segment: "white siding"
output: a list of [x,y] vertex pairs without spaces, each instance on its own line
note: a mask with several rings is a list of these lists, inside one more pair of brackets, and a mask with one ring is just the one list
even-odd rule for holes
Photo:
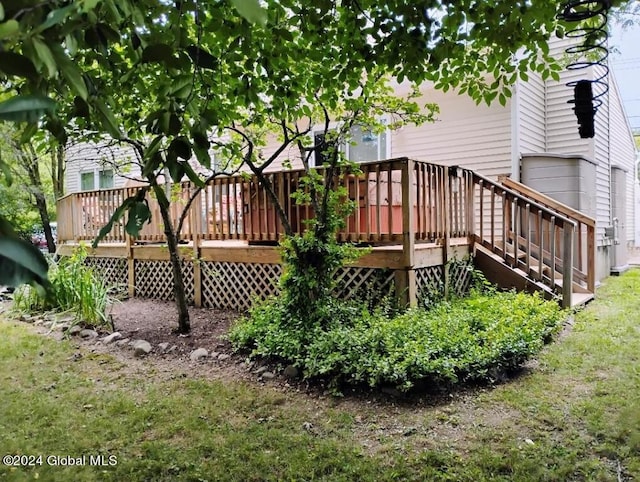
[[127,182],[129,177],[137,177],[140,171],[137,164],[135,154],[132,149],[119,146],[112,146],[108,147],[104,144],[96,143],[79,143],[66,146],[66,153],[65,194],[81,191],[80,178],[82,172],[98,169],[113,168],[115,173],[114,178],[114,187],[123,187]]
[[519,153],[541,153],[547,151],[546,140],[546,105],[545,101],[546,89],[545,83],[539,74],[531,73],[527,82],[520,81],[517,85],[516,90],[518,105],[517,120],[518,118]]
[[405,157],[449,165],[459,165],[466,168],[477,170],[486,175],[493,176],[509,173],[511,169],[511,121],[510,104],[504,107],[496,103],[489,106],[485,104],[476,105],[469,97],[458,95],[452,92],[444,93],[428,89],[418,103],[432,102],[439,105],[440,111],[434,123],[427,123],[420,126],[406,126],[391,134],[391,157]]
[[610,116],[609,139],[609,151],[612,164],[621,167],[627,171],[626,181],[627,187],[627,207],[626,220],[627,242],[633,242],[635,238],[634,234],[636,229],[635,225],[634,202],[634,195],[636,155],[635,146],[633,139],[632,132],[621,101],[619,91],[615,81],[615,77],[612,73],[609,78],[609,110]]

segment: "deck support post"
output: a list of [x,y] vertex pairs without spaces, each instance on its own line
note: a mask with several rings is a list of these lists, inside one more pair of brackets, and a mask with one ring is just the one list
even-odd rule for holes
[[417,292],[416,273],[414,269],[395,270],[395,283],[396,293],[401,307],[413,307],[417,306]]
[[135,265],[133,245],[133,240],[131,236],[125,233],[126,244],[127,262],[128,284],[127,282],[128,292],[128,296],[132,299],[135,295]]
[[417,306],[417,295],[416,276],[414,268],[415,264],[415,238],[414,211],[416,204],[416,189],[414,185],[415,161],[407,159],[402,162],[401,176],[402,196],[402,204],[403,216],[402,220],[403,246],[403,264],[405,269],[395,271],[396,292],[399,296],[401,304],[405,306]]
[[201,258],[200,246],[201,246],[202,220],[203,219],[201,192],[198,193],[193,202],[191,208],[191,231],[193,247],[192,263],[193,267],[194,283],[194,304],[197,308],[202,306],[202,281]]

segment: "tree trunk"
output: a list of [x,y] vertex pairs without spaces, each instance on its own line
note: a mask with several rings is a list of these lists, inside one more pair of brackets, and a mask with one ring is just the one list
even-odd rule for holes
[[175,302],[178,310],[178,333],[185,334],[190,332],[190,320],[186,298],[184,283],[178,249],[178,240],[173,228],[173,224],[169,212],[169,204],[161,186],[154,184],[153,189],[157,196],[161,214],[163,220],[166,239],[173,273]]
[[38,209],[43,228],[44,233],[47,244],[47,249],[49,253],[55,253],[56,249],[56,246],[51,227],[50,220],[47,209],[46,200],[41,190],[34,193],[37,209]]
[[39,167],[39,159],[32,145],[29,144],[23,153],[22,158],[31,186],[32,193],[35,199],[35,203],[39,213],[47,245],[47,249],[49,253],[55,253],[56,247],[52,232],[49,215],[48,215],[46,198],[44,194]]
[[64,195],[64,185],[65,163],[64,145],[58,143],[55,149],[51,154],[51,176],[53,187],[54,197],[56,200]]

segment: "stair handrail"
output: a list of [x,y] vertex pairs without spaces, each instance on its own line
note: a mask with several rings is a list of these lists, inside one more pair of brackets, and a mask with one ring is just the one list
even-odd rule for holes
[[564,215],[588,226],[595,227],[597,221],[592,217],[587,215],[563,203],[556,200],[545,194],[539,192],[509,177],[504,176],[499,178],[499,181],[506,187],[520,193],[525,196],[533,199],[542,204],[563,214]]
[[[482,175],[472,171],[473,182],[484,188],[485,185],[495,193],[504,199],[508,196],[517,202],[525,203],[531,208],[533,208],[542,215],[547,215],[554,223],[558,222],[563,230],[564,236],[563,245],[564,249],[561,255],[563,269],[562,270],[562,303],[563,307],[570,307],[573,287],[573,252],[574,236],[578,223],[566,216],[516,191]],[[555,255],[552,249],[552,261],[551,288],[555,289],[554,267],[555,263],[554,259]],[[502,257],[505,261],[508,259],[505,248],[503,250]],[[491,249],[495,252],[496,247],[492,245]],[[482,241],[482,233],[480,233],[480,238]],[[493,211],[490,215],[494,216]]]
[[561,220],[562,222],[570,225],[575,229],[577,226],[577,222],[562,214],[560,214],[552,209],[516,191],[474,171],[471,171],[475,183],[477,184],[476,179],[480,180],[512,196],[528,203],[532,206],[544,212],[554,216],[557,220]]

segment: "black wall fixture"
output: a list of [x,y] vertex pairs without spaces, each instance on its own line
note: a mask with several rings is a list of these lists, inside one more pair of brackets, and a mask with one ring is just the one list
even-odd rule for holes
[[607,45],[608,35],[607,26],[608,12],[611,7],[611,0],[570,0],[563,7],[557,18],[568,23],[576,23],[580,25],[568,31],[567,37],[582,39],[582,42],[566,49],[566,53],[571,57],[579,57],[579,60],[574,61],[568,65],[567,70],[579,70],[594,67],[595,77],[591,79],[585,79],[569,82],[566,86],[574,88],[574,98],[568,102],[574,105],[573,109],[576,115],[579,126],[579,133],[581,138],[591,138],[595,136],[594,118],[598,108],[602,105],[602,98],[608,91],[607,77],[609,72],[607,61],[609,53]]

